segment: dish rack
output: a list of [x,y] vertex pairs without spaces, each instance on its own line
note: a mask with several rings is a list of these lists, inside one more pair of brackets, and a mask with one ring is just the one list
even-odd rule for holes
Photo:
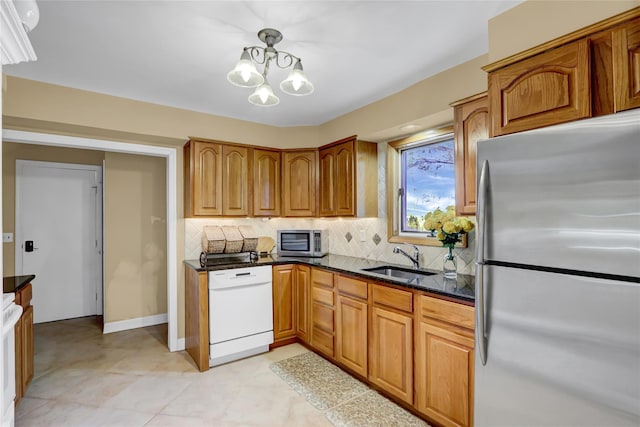
[[204,266],[222,258],[233,258],[249,256],[249,261],[257,259],[257,254],[256,250],[258,243],[258,237],[251,226],[204,226],[202,236],[202,252],[200,256],[200,265]]

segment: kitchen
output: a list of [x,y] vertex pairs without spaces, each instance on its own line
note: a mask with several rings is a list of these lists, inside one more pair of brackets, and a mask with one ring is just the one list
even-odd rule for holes
[[[200,116],[195,113],[191,118],[177,124],[174,112],[184,119],[184,114],[177,111],[110,98],[85,92],[75,91],[7,76],[6,90],[3,94],[4,127],[39,129],[52,127],[45,122],[65,123],[67,134],[88,134],[92,128],[104,129],[101,134],[136,139],[136,134],[161,135],[180,140],[179,147],[186,141],[186,135],[211,136],[218,140],[243,142],[284,148],[317,147],[355,133],[373,136],[382,129],[396,128],[420,117],[425,117],[425,128],[452,120],[449,103],[486,90],[486,75],[479,67],[500,59],[625,10],[634,5],[590,5],[594,9],[585,8],[585,15],[568,14],[549,5],[526,4],[503,17],[501,35],[499,22],[493,27],[495,40],[489,49],[489,58],[482,57],[421,82],[416,87],[386,99],[371,107],[353,113],[352,117],[339,119],[324,128],[312,130],[302,128],[286,129],[247,124],[239,128],[229,121],[218,117],[207,118],[210,122],[204,127],[200,122]],[[355,237],[350,244],[344,244],[345,256],[359,250],[359,230],[364,228],[367,239],[363,249],[373,254],[379,246],[369,242],[375,233],[383,237],[382,249],[378,249],[380,258],[392,263],[405,263],[402,257],[392,253],[394,244],[388,244],[384,238],[387,232],[386,219],[361,219],[326,220],[339,236],[344,236],[349,229]],[[547,14],[563,16],[562,30],[541,26],[540,31],[520,34],[526,40],[519,40],[507,29],[520,19],[525,23],[535,19],[536,7],[540,21],[545,23]],[[177,272],[174,276],[178,283],[175,294],[181,289],[184,275],[181,259],[194,259],[193,244],[187,239],[191,220],[184,220],[186,229],[183,235],[181,221],[178,226]],[[102,105],[113,101],[118,103],[113,109],[123,111],[142,111],[136,120],[119,119],[107,114],[87,117],[80,110],[87,105]],[[37,93],[57,93],[56,99],[58,112],[66,117],[56,117],[53,110],[36,113],[28,104],[30,99],[39,99]],[[442,259],[442,249],[424,246],[421,250],[424,265],[434,265]],[[177,206],[178,218],[182,218],[181,191],[183,184],[179,172],[176,187],[179,193]],[[473,273],[473,250],[469,249],[470,255],[466,257],[470,265],[463,266],[462,273]],[[587,21],[574,24],[567,21],[570,17]],[[378,135],[378,139],[393,140],[393,135]],[[384,109],[384,117],[376,116],[376,109]],[[168,124],[167,128],[157,129],[160,122]],[[305,228],[304,219],[300,222],[296,227]],[[181,152],[178,151],[178,164],[182,164]],[[363,120],[370,113],[375,119]],[[272,230],[289,227],[270,226]],[[212,127],[216,129],[215,136],[211,132]],[[542,27],[548,28],[549,33],[545,33]],[[177,310],[184,305],[180,301]],[[179,338],[184,336],[182,332],[178,332]]]

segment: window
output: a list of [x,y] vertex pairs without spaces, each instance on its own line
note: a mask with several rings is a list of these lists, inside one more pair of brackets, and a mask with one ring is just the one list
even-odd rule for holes
[[[425,214],[437,210],[455,209],[455,144],[451,126],[434,131],[427,132],[390,142],[387,149],[387,198],[388,236],[390,242],[404,242],[425,245],[442,246],[441,242],[424,227]],[[466,246],[466,239],[462,245]]]

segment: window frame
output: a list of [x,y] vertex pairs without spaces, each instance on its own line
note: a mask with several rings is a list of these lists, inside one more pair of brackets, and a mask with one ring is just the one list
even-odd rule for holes
[[[431,142],[435,143],[450,138],[454,138],[454,156],[457,156],[453,126],[448,126],[423,132],[400,139],[388,142],[387,147],[386,163],[387,229],[388,241],[392,243],[409,243],[430,246],[442,246],[442,242],[435,237],[430,236],[425,232],[401,232],[401,225],[402,205],[400,201],[402,196],[398,193],[402,183],[401,164],[401,151]],[[456,247],[467,247],[467,236],[463,235],[463,242],[456,243]],[[454,173],[457,166],[454,162]]]

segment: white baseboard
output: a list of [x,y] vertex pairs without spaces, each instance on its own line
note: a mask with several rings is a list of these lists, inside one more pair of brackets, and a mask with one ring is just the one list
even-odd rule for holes
[[[127,330],[150,326],[166,323],[168,323],[168,316],[166,312],[162,314],[160,314],[137,318],[105,323],[103,329],[103,334],[105,334]],[[183,349],[184,347],[184,341],[183,343]]]
[[178,351],[185,350],[186,346],[185,342],[185,338],[179,338],[177,339],[176,348],[172,350],[170,351]]

